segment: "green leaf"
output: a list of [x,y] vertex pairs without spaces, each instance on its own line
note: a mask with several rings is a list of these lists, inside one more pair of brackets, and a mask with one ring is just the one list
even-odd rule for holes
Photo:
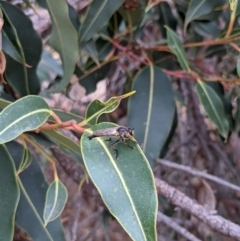
[[52,130],[46,130],[41,132],[48,137],[53,140],[61,146],[65,148],[70,149],[80,154],[80,151],[79,146],[76,142],[60,133],[58,131]]
[[[41,217],[43,213],[44,207],[45,196],[47,191],[48,185],[45,180],[40,167],[37,160],[33,157],[33,161],[31,164],[24,172],[20,173],[18,180],[19,186],[21,191],[20,200],[17,209],[16,217],[16,221],[17,225],[26,231],[31,238],[35,241],[66,241],[63,232],[63,228],[59,219],[56,220],[50,223],[47,228],[44,225],[43,221]],[[21,161],[21,154],[23,151],[23,147],[19,143],[15,142],[10,142],[6,144],[9,151],[12,155],[16,166],[19,166]]]
[[176,56],[178,60],[180,65],[184,70],[188,71],[190,70],[188,61],[187,60],[186,54],[184,50],[181,42],[177,35],[174,31],[167,27],[167,37],[168,45],[170,49]]
[[[129,140],[129,144],[135,147],[135,151],[120,143],[115,146],[119,152],[119,159],[115,160],[115,153],[108,147],[106,142],[100,138],[96,138],[90,141],[87,137],[89,133],[84,133],[81,139],[81,148],[85,165],[88,172],[93,182],[97,188],[102,198],[109,210],[115,217],[123,227],[133,240],[141,241],[156,240],[156,223],[157,201],[156,189],[154,184],[153,175],[147,160],[138,144],[134,143]],[[91,128],[92,131],[107,128],[117,127],[116,125],[111,123],[100,123]]]
[[92,1],[91,5],[89,7],[86,18],[80,28],[79,34],[80,36],[80,42],[83,43],[87,42],[90,39],[107,24],[109,20],[115,11],[123,4],[124,0],[114,0],[116,1],[108,0],[104,0],[100,1]]
[[24,150],[21,162],[18,169],[18,173],[19,173],[23,171],[30,165],[32,160],[32,156],[29,150],[25,148],[24,149]]
[[203,82],[199,81],[196,86],[196,91],[200,100],[200,101],[203,106],[206,113],[212,122],[215,124],[218,129],[219,133],[226,139],[228,137],[229,129],[229,123],[226,114],[224,110],[224,106],[221,99],[219,97],[217,93],[209,86]]
[[[1,7],[4,12],[5,20],[7,15],[8,20],[6,21],[7,25],[3,25],[4,32],[5,32],[15,48],[22,58],[21,62],[15,58],[13,58],[6,54],[6,58],[7,64],[5,73],[6,81],[22,96],[33,94],[38,94],[40,87],[40,82],[36,74],[36,70],[41,56],[42,48],[42,44],[41,40],[39,36],[33,27],[32,22],[20,9],[4,1],[0,1]],[[26,67],[28,64],[28,68]]]
[[193,22],[192,24],[198,34],[204,37],[208,37],[211,36],[215,38],[218,38],[220,34],[220,30],[219,30],[216,22],[205,22],[195,21],[197,22]]
[[135,93],[135,91],[133,91],[121,96],[115,97],[110,98],[107,102],[103,102],[99,100],[95,100],[90,103],[88,107],[87,107],[85,120],[81,123],[82,126],[87,124],[91,126],[92,125],[96,124],[99,117],[104,113],[109,113],[116,109],[119,105],[121,100],[124,98],[128,97]]
[[[42,81],[44,81],[49,80],[49,81],[53,80],[51,77],[51,73],[53,73],[59,76],[63,76],[63,71],[62,67],[58,62],[57,60],[52,57],[52,56],[48,51],[44,50],[42,53],[41,60],[38,66],[37,71],[39,77]],[[43,79],[40,78],[43,75],[43,73],[45,78]],[[48,77],[45,77],[46,76]]]
[[25,61],[18,52],[17,50],[13,44],[10,40],[6,33],[3,30],[2,35],[2,41],[3,47],[2,45],[3,51],[3,52],[10,56],[10,57],[16,61],[21,63],[25,65],[26,64]]
[[129,102],[128,125],[135,128],[135,137],[138,142],[143,144],[143,150],[149,162],[153,165],[158,157],[171,130],[174,118],[175,108],[175,98],[170,81],[160,68],[150,65],[137,74],[133,82],[132,89],[136,90],[136,94],[132,97],[131,97]]
[[224,6],[223,5],[227,2],[224,0],[213,1],[199,0],[192,0],[189,5],[188,8],[186,15],[184,26],[184,32],[186,32],[187,27],[190,22],[197,19],[200,19],[207,20],[202,17],[204,16],[212,13],[216,7]]
[[60,216],[66,203],[68,195],[67,190],[60,180],[54,180],[50,185],[47,192],[44,210],[43,219],[44,217],[45,226],[51,221],[55,220],[56,218]]
[[99,65],[99,60],[98,60],[99,58],[97,49],[95,41],[94,42],[91,38],[89,41],[85,43],[82,47],[82,51],[84,52],[93,59],[94,62]]
[[[1,12],[5,14],[3,14],[4,18],[3,33],[3,40],[2,38],[3,44],[3,50],[6,54],[10,55],[13,59],[17,59],[20,60],[19,62],[24,64],[24,67],[26,64],[25,59],[23,51],[18,35],[17,31],[15,27],[11,21],[7,13],[4,9],[2,5],[1,6]],[[0,3],[2,3],[1,0]]]
[[78,48],[78,38],[76,30],[75,30],[69,17],[69,11],[67,2],[64,0],[58,0],[57,5],[55,0],[46,0],[51,18],[52,22],[52,33],[50,37],[50,43],[53,48],[60,54],[63,65],[64,73],[63,77],[60,82],[58,86],[54,91],[57,92],[61,91],[66,88],[74,71],[79,49]]
[[0,145],[0,154],[1,158],[0,167],[0,197],[1,202],[0,209],[0,241],[9,241],[13,240],[15,215],[19,199],[20,194],[18,184],[17,186],[16,173],[15,166],[13,160],[8,151],[5,145]]
[[12,140],[24,132],[36,129],[45,123],[51,113],[51,112],[46,102],[42,98],[35,96],[27,96],[11,104],[3,110],[0,114],[0,143],[4,143]]
[[[65,112],[59,109],[53,109],[53,111],[63,122],[71,120],[76,120],[79,124],[79,122],[83,121],[84,118],[80,116],[70,112]],[[51,118],[50,118],[51,120],[53,119]]]
[[166,32],[166,28],[163,26],[167,26],[175,31],[176,29],[177,24],[177,20],[176,19],[172,13],[171,7],[169,6],[168,2],[167,2],[163,1],[165,2],[161,2],[157,5],[158,9],[157,7],[159,14],[159,21],[158,19],[159,26],[161,30],[161,32],[164,38],[168,37],[167,36]]

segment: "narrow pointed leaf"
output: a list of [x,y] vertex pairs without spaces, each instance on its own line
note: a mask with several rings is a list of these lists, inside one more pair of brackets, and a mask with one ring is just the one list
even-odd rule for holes
[[50,43],[53,48],[60,54],[63,65],[64,73],[63,77],[61,80],[59,86],[53,91],[58,92],[66,88],[75,69],[75,65],[78,55],[78,38],[77,33],[69,17],[69,11],[67,2],[64,0],[58,0],[57,5],[55,0],[46,0],[49,12],[51,17],[52,23],[52,33],[50,37]]
[[62,120],[60,121],[64,121],[75,120],[79,123],[79,122],[83,121],[84,118],[80,116],[70,112],[66,112],[59,109],[53,109],[54,113]]
[[203,18],[206,15],[213,12],[215,8],[219,6],[223,6],[226,2],[223,0],[214,1],[198,0],[191,0],[186,15],[184,26],[184,29],[186,33],[186,29],[189,23],[194,20],[199,19],[208,20]]
[[50,185],[48,189],[45,203],[44,212],[43,219],[44,217],[45,227],[47,223],[54,220],[61,215],[61,214],[66,203],[68,194],[66,189],[65,187],[60,180],[54,180]]
[[103,102],[99,100],[95,100],[90,103],[87,109],[86,114],[85,120],[81,123],[81,125],[85,125],[87,124],[92,125],[96,124],[99,117],[101,115],[104,113],[109,113],[116,109],[119,105],[121,100],[124,98],[128,97],[135,93],[135,91],[131,91],[133,92],[130,92],[121,96],[115,97],[110,98],[107,102]]
[[1,202],[0,209],[0,241],[9,241],[13,240],[15,215],[20,195],[19,188],[17,184],[15,166],[13,160],[8,151],[5,145],[0,145],[0,154],[1,158],[0,165],[0,204]]
[[196,86],[196,91],[200,100],[200,101],[203,106],[206,113],[210,119],[216,126],[217,127],[220,134],[225,138],[227,138],[229,131],[229,123],[226,114],[224,110],[224,106],[221,99],[220,98],[216,92],[208,85],[203,82],[199,81]]
[[24,132],[36,129],[45,123],[51,113],[51,112],[46,102],[42,98],[35,96],[27,96],[11,104],[3,110],[0,114],[0,143],[4,143],[12,140]]
[[167,26],[169,27],[175,31],[176,30],[177,22],[176,18],[175,17],[172,12],[172,10],[168,2],[164,1],[162,2],[161,2],[157,5],[157,9],[159,13],[159,21],[158,19],[159,26],[161,30],[161,32],[164,38],[165,38],[167,37],[166,32],[166,28],[163,26]]
[[59,132],[54,130],[46,130],[41,132],[49,138],[53,140],[61,146],[65,148],[71,149],[72,150],[80,154],[79,145],[74,141],[66,136],[65,136]]
[[36,31],[34,30],[32,22],[20,9],[13,5],[4,1],[0,1],[3,10],[5,14],[3,15],[8,17],[7,25],[3,24],[3,29],[21,57],[22,61],[17,60],[15,56],[13,59],[10,55],[6,54],[7,65],[5,73],[6,81],[22,96],[33,94],[38,94],[40,87],[40,82],[37,76],[36,72],[38,64],[40,60],[42,49],[42,43],[40,38]]
[[80,41],[81,43],[86,42],[93,37],[94,33],[95,34],[103,28],[116,10],[123,4],[124,0],[114,0],[116,1],[108,0],[104,0],[100,1],[92,1],[91,5],[89,7],[86,18],[81,26],[80,31]]
[[17,61],[25,65],[26,64],[25,61],[18,52],[17,50],[4,31],[2,33],[2,38],[3,38],[2,42],[3,46],[2,47],[4,52],[10,56],[10,57],[16,61]]
[[[19,175],[18,181],[20,188],[21,192],[20,199],[17,209],[16,218],[16,222],[19,227],[25,230],[30,237],[35,241],[66,241],[65,236],[64,238],[63,228],[59,219],[52,222],[46,228],[41,218],[43,214],[45,197],[47,191],[48,185],[44,178],[40,167],[37,160],[35,158],[30,166]],[[18,143],[14,142],[10,142],[6,144],[6,145],[13,158],[16,166],[19,166],[21,161],[21,154],[23,151],[23,147]]]
[[190,70],[188,61],[187,60],[186,54],[184,50],[181,42],[179,38],[175,32],[169,28],[167,26],[167,37],[168,45],[171,50],[176,56],[180,65],[184,70],[188,71]]
[[25,148],[24,147],[24,151],[20,165],[18,169],[18,173],[19,173],[25,170],[30,165],[32,160],[32,156],[29,150]]
[[143,150],[149,162],[153,165],[158,157],[168,137],[171,130],[174,118],[175,108],[175,98],[170,81],[160,68],[151,65],[140,72],[134,79],[132,89],[136,90],[136,94],[130,98],[129,104],[128,125],[135,128],[136,132],[135,137],[138,142],[143,144]]
[[[115,152],[106,145],[108,145],[104,138],[96,138],[92,140],[88,140],[88,133],[84,133],[81,139],[81,148],[85,165],[88,172],[92,180],[102,197],[102,198],[109,210],[115,217],[127,232],[133,240],[140,241],[156,240],[156,223],[157,199],[153,176],[150,166],[139,145],[129,140],[129,145],[134,146],[135,150],[132,150],[125,145],[120,143],[115,146],[118,150],[119,154],[118,160],[115,159]],[[92,131],[107,128],[116,127],[116,125],[111,123],[100,123],[91,128]]]

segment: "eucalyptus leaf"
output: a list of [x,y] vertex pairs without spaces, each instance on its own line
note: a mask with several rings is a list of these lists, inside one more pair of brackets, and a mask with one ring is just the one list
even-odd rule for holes
[[[203,20],[203,18],[202,17],[208,14],[212,14],[215,8],[218,7],[222,6],[226,3],[225,0],[210,1],[202,0],[192,0],[189,5],[188,8],[186,15],[184,26],[185,33],[187,27],[190,22],[197,19],[201,19]],[[205,21],[207,19],[205,18],[204,18]]]
[[107,102],[103,102],[99,100],[95,100],[91,102],[87,108],[86,113],[85,120],[81,123],[80,123],[82,126],[88,124],[88,125],[92,125],[96,124],[99,117],[104,113],[109,113],[116,109],[119,105],[121,100],[124,98],[128,97],[135,93],[135,91],[131,91],[133,92],[130,92],[121,96],[114,97],[110,98]]
[[217,127],[219,132],[225,139],[228,137],[229,129],[229,122],[227,118],[226,114],[224,110],[224,105],[222,101],[219,97],[217,93],[208,85],[203,82],[199,81],[196,86],[196,91],[200,100],[200,101],[203,106],[206,113],[210,119],[216,126]]
[[176,56],[178,60],[180,65],[184,70],[188,71],[190,70],[188,61],[187,60],[186,54],[184,50],[181,42],[179,38],[176,33],[172,30],[170,28],[166,27],[167,29],[167,37],[168,45],[171,50]]
[[3,10],[7,19],[9,19],[5,22],[9,24],[3,25],[3,29],[6,34],[11,41],[16,50],[21,57],[22,61],[13,56],[6,54],[7,65],[5,73],[5,77],[7,82],[22,96],[33,94],[38,94],[40,87],[40,82],[37,76],[36,72],[37,66],[39,62],[42,50],[42,43],[40,37],[34,29],[31,21],[20,9],[15,6],[4,1],[0,1],[1,7]]
[[30,166],[26,170],[20,174],[19,184],[21,191],[21,196],[17,211],[16,217],[16,221],[17,225],[26,231],[31,238],[35,241],[66,241],[61,223],[59,219],[52,221],[46,228],[41,217],[43,213],[45,196],[47,191],[48,185],[46,182],[36,159],[34,159]]
[[46,102],[42,98],[35,96],[27,96],[11,104],[4,109],[0,114],[0,143],[4,143],[12,140],[24,132],[36,129],[42,125],[46,122],[51,113],[51,112]]
[[58,92],[66,88],[75,69],[75,66],[78,55],[78,38],[77,33],[69,17],[69,10],[67,2],[64,0],[58,0],[57,5],[55,0],[46,0],[46,1],[51,18],[52,22],[52,32],[50,38],[50,43],[53,48],[60,54],[63,65],[64,74],[58,86],[54,91]]
[[92,1],[88,9],[87,15],[83,23],[80,28],[79,32],[80,38],[80,42],[83,43],[87,42],[88,40],[92,38],[94,34],[95,34],[103,28],[107,23],[115,11],[123,4],[124,0],[114,0],[116,1],[108,0],[103,0],[101,1]]
[[12,158],[5,145],[0,145],[0,154],[1,158],[0,167],[0,198],[1,202],[0,209],[0,241],[12,241],[13,239],[14,230],[15,224],[14,225],[16,211],[19,200],[20,193],[16,178],[16,172],[14,163]]
[[66,203],[68,195],[67,190],[61,181],[57,179],[52,182],[48,188],[45,204],[43,218],[44,218],[45,226],[51,221],[55,220],[56,218],[60,216]]
[[132,89],[136,90],[136,94],[130,98],[128,110],[128,125],[131,127],[135,127],[136,139],[139,143],[143,143],[143,150],[149,162],[153,165],[158,157],[168,137],[171,130],[174,118],[175,108],[175,96],[170,82],[168,78],[162,70],[155,66],[151,65],[145,68],[136,75],[133,82]]
[[168,2],[164,1],[162,2],[161,2],[157,5],[157,9],[159,13],[159,21],[158,19],[159,26],[161,30],[161,32],[164,38],[166,38],[167,37],[166,30],[165,26],[167,26],[175,31],[176,29],[177,24],[177,20],[176,19],[172,13],[171,7],[170,7]]
[[[81,139],[81,148],[85,165],[89,175],[102,197],[102,198],[109,210],[123,227],[133,240],[139,241],[156,240],[156,224],[157,198],[155,186],[152,172],[147,160],[142,151],[139,145],[129,140],[128,143],[135,147],[133,151],[127,146],[121,143],[115,146],[119,152],[119,159],[115,160],[115,152],[109,148],[107,142],[100,138],[96,138],[90,141],[87,137],[89,133],[84,133]],[[91,128],[92,131],[116,127],[116,124],[106,123],[100,123]]]

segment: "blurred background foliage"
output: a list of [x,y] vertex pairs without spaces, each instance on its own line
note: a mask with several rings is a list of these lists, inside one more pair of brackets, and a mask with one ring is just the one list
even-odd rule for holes
[[[4,110],[10,103],[23,97],[34,95],[44,98],[56,115],[63,121],[75,120],[80,123],[100,111],[101,115],[97,115],[93,122],[87,121],[88,128],[97,122],[109,121],[121,125],[134,127],[136,131],[135,139],[140,143],[155,176],[164,180],[198,201],[209,210],[217,210],[219,214],[240,225],[239,204],[239,192],[224,187],[159,164],[159,158],[163,158],[210,173],[240,186],[239,136],[240,126],[240,44],[239,22],[240,4],[238,0],[165,0],[98,0],[11,0],[0,1],[1,11],[1,33],[0,76],[1,86],[0,108]],[[0,170],[0,224],[4,240],[130,240],[128,235],[111,215],[103,203],[96,189],[87,178],[79,145],[80,134],[69,131],[46,130],[38,134],[29,133],[0,147],[2,163]],[[158,196],[159,211],[171,217],[202,240],[226,240],[225,237],[207,227],[180,209],[176,209],[163,197]],[[57,186],[62,197],[57,197],[60,206],[66,205],[60,218],[61,209],[55,217],[47,217],[46,203],[51,199],[51,189]],[[178,233],[164,225],[157,223],[157,232],[158,240],[186,240]],[[116,106],[106,110],[109,106],[107,100],[114,96],[120,96],[119,99],[112,99]],[[137,91],[129,100],[122,96],[131,91]],[[55,169],[49,164],[53,159],[57,161]],[[9,119],[5,119],[4,125],[8,125]],[[66,192],[64,184],[68,191],[68,201]],[[21,108],[19,103],[15,108]],[[14,172],[19,174],[16,178]]]

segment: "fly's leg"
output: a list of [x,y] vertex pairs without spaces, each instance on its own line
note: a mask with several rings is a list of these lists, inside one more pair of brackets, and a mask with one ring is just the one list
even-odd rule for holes
[[121,142],[133,150],[134,149],[136,148],[134,147],[133,147],[126,142],[125,143],[125,139],[123,138],[121,138]]
[[[116,159],[118,159],[118,150],[114,147],[113,146],[117,144],[120,140],[121,139],[118,139],[114,141],[109,144],[109,147],[113,149],[116,153]],[[111,139],[111,138],[110,137],[110,139]]]
[[134,147],[133,147],[127,143],[123,141],[121,142],[133,150],[136,148]]

